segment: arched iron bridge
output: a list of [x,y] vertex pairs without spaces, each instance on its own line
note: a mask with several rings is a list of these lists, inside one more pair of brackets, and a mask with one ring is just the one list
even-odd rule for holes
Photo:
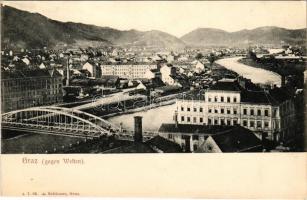
[[68,108],[49,106],[43,107],[35,107],[3,113],[2,118],[1,124],[3,128],[11,130],[17,130],[33,132],[38,133],[47,133],[51,134],[71,136],[80,137],[98,137],[102,135],[110,136],[120,131],[119,127],[101,118],[96,116],[79,110]]

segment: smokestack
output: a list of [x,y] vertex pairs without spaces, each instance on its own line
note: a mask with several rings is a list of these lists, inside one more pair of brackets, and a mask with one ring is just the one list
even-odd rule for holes
[[265,148],[265,142],[267,135],[267,133],[265,132],[261,132],[261,140],[263,148],[264,150]]
[[137,142],[141,142],[139,143],[143,142],[142,131],[142,117],[140,116],[135,116],[134,119],[135,123],[134,134],[134,141]]
[[191,150],[190,145],[190,136],[187,135],[184,137],[185,141],[185,152],[191,152],[191,151],[190,148]]
[[70,70],[69,66],[70,62],[69,64],[69,58],[67,58],[67,71],[66,82],[66,86],[69,86],[70,76]]

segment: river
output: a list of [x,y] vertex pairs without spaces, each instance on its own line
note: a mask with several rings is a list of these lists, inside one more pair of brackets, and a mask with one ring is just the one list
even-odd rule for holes
[[280,87],[281,85],[281,77],[277,73],[267,70],[259,68],[252,67],[238,62],[238,60],[242,58],[243,57],[235,57],[233,58],[226,58],[215,61],[217,64],[221,65],[230,70],[235,72],[244,77],[251,80],[253,83],[268,84],[272,84]]
[[117,125],[121,125],[119,124],[122,123],[122,128],[130,130],[134,130],[134,116],[142,116],[143,128],[144,131],[158,131],[158,130],[162,123],[174,123],[173,118],[174,112],[176,109],[176,105],[175,103],[173,104],[159,107],[150,109],[146,111],[142,111],[134,113],[129,114],[125,114],[108,118],[108,121]]

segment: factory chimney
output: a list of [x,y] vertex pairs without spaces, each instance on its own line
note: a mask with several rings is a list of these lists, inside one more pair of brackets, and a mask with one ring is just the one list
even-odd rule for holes
[[134,132],[134,141],[139,143],[143,142],[142,129],[142,117],[140,116],[135,116],[134,119],[135,123]]
[[185,144],[185,149],[184,150],[186,153],[191,152],[190,139],[191,136],[187,135],[184,136]]
[[69,68],[70,63],[70,59],[71,58],[67,57],[67,70],[66,68],[67,73],[65,74],[67,74],[66,79],[66,86],[69,86],[70,78],[70,66]]
[[261,140],[263,144],[265,143],[266,139],[266,137],[269,135],[265,132],[261,132]]

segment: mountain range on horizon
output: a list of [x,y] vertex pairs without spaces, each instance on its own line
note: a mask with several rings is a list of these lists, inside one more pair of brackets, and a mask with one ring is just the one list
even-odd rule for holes
[[62,22],[50,19],[38,13],[32,13],[14,8],[9,6],[1,6],[2,12],[2,23],[1,36],[2,48],[8,47],[29,48],[41,48],[45,46],[56,48],[60,48],[64,46],[77,47],[96,47],[109,45],[118,46],[158,47],[174,49],[179,49],[188,46],[202,47],[209,46],[247,46],[253,44],[267,44],[278,45],[282,44],[299,45],[306,45],[306,28],[300,29],[289,29],[271,26],[261,27],[249,30],[245,29],[240,31],[232,32],[228,32],[220,29],[206,28],[198,28],[186,34],[179,38],[170,34],[158,30],[144,31],[140,31],[133,29],[124,31],[111,28],[72,22]]

